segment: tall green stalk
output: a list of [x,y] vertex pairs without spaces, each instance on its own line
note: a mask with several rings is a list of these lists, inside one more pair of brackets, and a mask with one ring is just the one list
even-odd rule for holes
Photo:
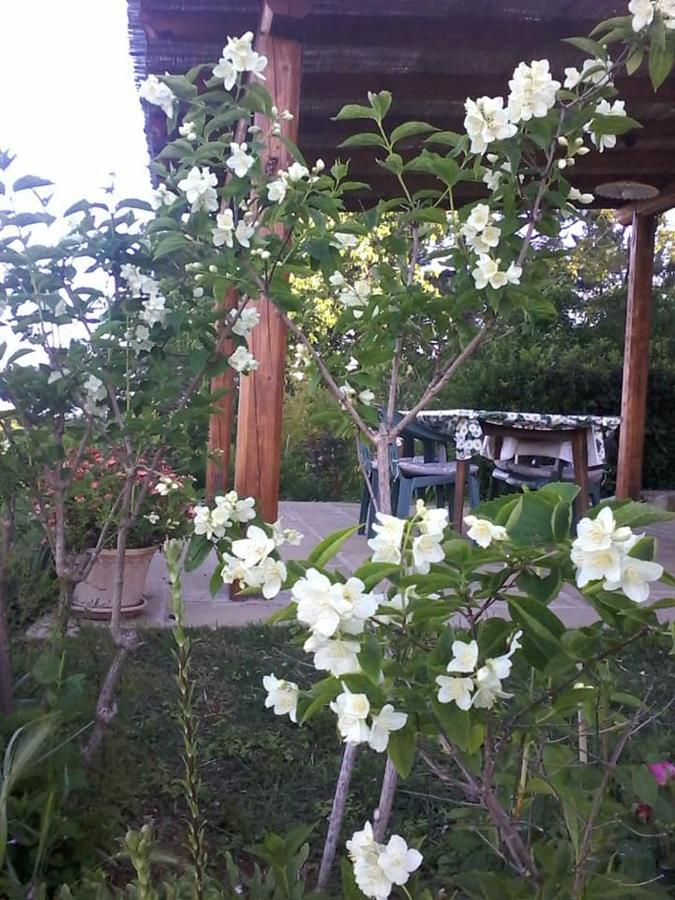
[[199,900],[203,900],[207,857],[204,838],[205,832],[205,822],[202,817],[199,804],[200,781],[197,754],[196,726],[193,708],[193,684],[190,677],[191,657],[191,643],[184,627],[184,606],[180,578],[180,559],[183,545],[177,539],[165,542],[164,548],[169,578],[171,598],[171,607],[175,620],[173,634],[176,647],[174,653],[178,666],[176,679],[179,689],[179,720],[183,736],[184,788],[186,804],[188,808],[187,833],[187,844],[194,869],[196,895]]

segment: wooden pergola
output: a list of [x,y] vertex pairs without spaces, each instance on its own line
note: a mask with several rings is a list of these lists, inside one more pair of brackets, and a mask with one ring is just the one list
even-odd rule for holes
[[[504,95],[513,68],[522,59],[547,57],[558,76],[567,65],[580,65],[584,57],[562,39],[587,34],[599,20],[627,13],[625,0],[380,0],[128,0],[132,51],[138,76],[182,72],[198,63],[217,59],[227,36],[254,31],[258,50],[268,55],[267,84],[279,108],[289,109],[294,116],[286,131],[310,160],[334,161],[337,145],[351,132],[350,123],[330,121],[342,104],[363,101],[368,90],[393,92],[392,124],[420,118],[447,130],[461,131],[466,96]],[[630,114],[644,126],[621,137],[615,149],[581,158],[570,179],[582,191],[594,192],[600,183],[639,181],[659,190],[655,198],[631,204],[615,200],[617,221],[632,225],[617,487],[619,497],[639,497],[641,486],[649,356],[654,237],[659,214],[675,206],[675,77],[671,76],[655,95],[645,71],[618,81],[617,86]],[[286,331],[272,303],[261,297],[262,320],[251,336],[251,349],[261,367],[242,381],[239,400],[235,471],[236,490],[258,498],[263,516],[270,522],[277,516],[286,340]],[[210,430],[210,449],[219,453],[219,462],[208,465],[207,488],[212,494],[224,487],[229,463],[233,391],[224,396]],[[392,183],[367,150],[356,149],[340,153],[351,160],[350,177],[371,185],[351,201],[365,206],[386,195]],[[151,149],[163,140],[163,122],[149,115],[146,126]],[[274,171],[290,162],[282,141],[270,150],[270,165]],[[463,199],[480,196],[480,185],[467,185]],[[596,205],[611,206],[613,201],[597,198]],[[217,386],[232,387],[226,375]]]

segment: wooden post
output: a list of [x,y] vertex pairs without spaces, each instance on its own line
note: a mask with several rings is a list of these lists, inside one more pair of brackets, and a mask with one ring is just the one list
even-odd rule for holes
[[[235,470],[235,486],[240,495],[256,497],[260,513],[265,520],[272,522],[278,517],[278,504],[282,439],[282,423],[286,350],[286,328],[275,306],[265,297],[259,297],[255,304],[261,317],[249,340],[249,349],[260,365],[256,371],[241,378],[240,387]],[[297,138],[300,84],[302,67],[302,47],[298,41],[260,33],[256,40],[256,50],[267,56],[269,61],[266,70],[267,87],[279,111],[290,110],[293,120],[281,122],[282,134],[294,142]],[[289,166],[292,161],[289,151],[279,138],[271,138],[267,158],[263,161],[270,175]],[[254,121],[266,131],[269,127],[268,120],[257,114]]]
[[[218,409],[211,414],[209,421],[208,450],[206,466],[206,499],[210,502],[217,495],[227,491],[231,449],[235,388],[235,370],[228,366],[226,371],[212,378],[210,387],[212,394],[224,390],[224,394],[216,400],[214,405]],[[237,292],[230,288],[219,307],[224,317],[237,303]],[[230,337],[222,336],[219,342],[219,353],[224,356],[230,356],[234,350],[234,343]]]
[[616,495],[620,498],[638,498],[641,490],[649,362],[652,286],[654,261],[655,234],[657,222],[657,215],[641,215],[636,211],[633,216],[630,255],[624,355],[620,436]]

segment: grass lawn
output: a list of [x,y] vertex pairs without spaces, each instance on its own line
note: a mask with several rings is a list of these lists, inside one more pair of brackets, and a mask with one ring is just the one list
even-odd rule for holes
[[[332,713],[325,712],[300,729],[263,707],[262,676],[272,671],[307,687],[315,678],[314,670],[285,627],[253,626],[244,629],[192,630],[196,712],[198,717],[204,807],[211,864],[217,873],[228,848],[240,858],[243,848],[260,840],[267,830],[283,832],[293,823],[317,823],[313,859],[320,849],[341,753]],[[181,786],[180,735],[176,721],[176,685],[171,632],[144,630],[144,643],[127,664],[118,700],[119,714],[110,729],[98,766],[71,795],[72,816],[78,821],[77,856],[95,864],[116,851],[126,828],[153,821],[161,847],[181,855],[184,809]],[[413,843],[422,842],[426,869],[439,877],[463,869],[495,867],[495,857],[463,817],[467,811],[418,765],[397,795],[393,827]],[[620,661],[625,673],[625,689],[640,694],[650,685],[665,705],[675,691],[675,667],[666,642],[652,643],[630,651]],[[86,674],[87,695],[86,710],[90,709],[112,651],[106,630],[90,627],[68,644],[68,671]],[[360,756],[349,803],[346,834],[361,826],[376,805],[385,757],[365,750]],[[675,743],[675,713],[672,706],[663,719],[631,747],[631,756],[640,762],[647,747],[669,756]],[[41,646],[26,643],[19,652],[18,667],[27,669]]]

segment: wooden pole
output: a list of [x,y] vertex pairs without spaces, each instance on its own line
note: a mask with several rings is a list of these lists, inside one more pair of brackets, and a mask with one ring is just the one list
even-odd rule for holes
[[[210,388],[212,393],[227,391],[213,403],[217,409],[210,415],[206,467],[206,498],[210,503],[216,495],[227,492],[231,449],[235,388],[235,370],[229,366],[226,371],[212,378]],[[224,316],[237,305],[237,292],[231,288],[226,294],[219,308]],[[224,356],[230,356],[234,351],[234,342],[223,334],[219,341],[219,353]]]
[[[278,516],[278,504],[282,439],[282,422],[286,349],[286,328],[274,304],[266,297],[260,297],[254,303],[260,315],[260,323],[253,329],[249,342],[249,349],[259,364],[259,369],[241,378],[240,384],[235,473],[235,486],[240,495],[256,497],[261,516],[267,521],[275,521]],[[297,138],[300,86],[302,67],[302,47],[298,41],[260,33],[256,40],[256,50],[269,58],[266,71],[267,87],[279,111],[290,110],[293,120],[281,122],[282,135],[295,142]],[[288,167],[293,159],[280,138],[271,138],[267,155],[263,161],[269,174]],[[257,113],[254,122],[266,131],[271,123]]]
[[620,436],[616,495],[620,498],[638,498],[641,490],[646,412],[651,316],[652,284],[654,263],[655,234],[657,222],[657,215],[642,215],[635,211],[633,218],[630,252],[629,274],[625,337]]

